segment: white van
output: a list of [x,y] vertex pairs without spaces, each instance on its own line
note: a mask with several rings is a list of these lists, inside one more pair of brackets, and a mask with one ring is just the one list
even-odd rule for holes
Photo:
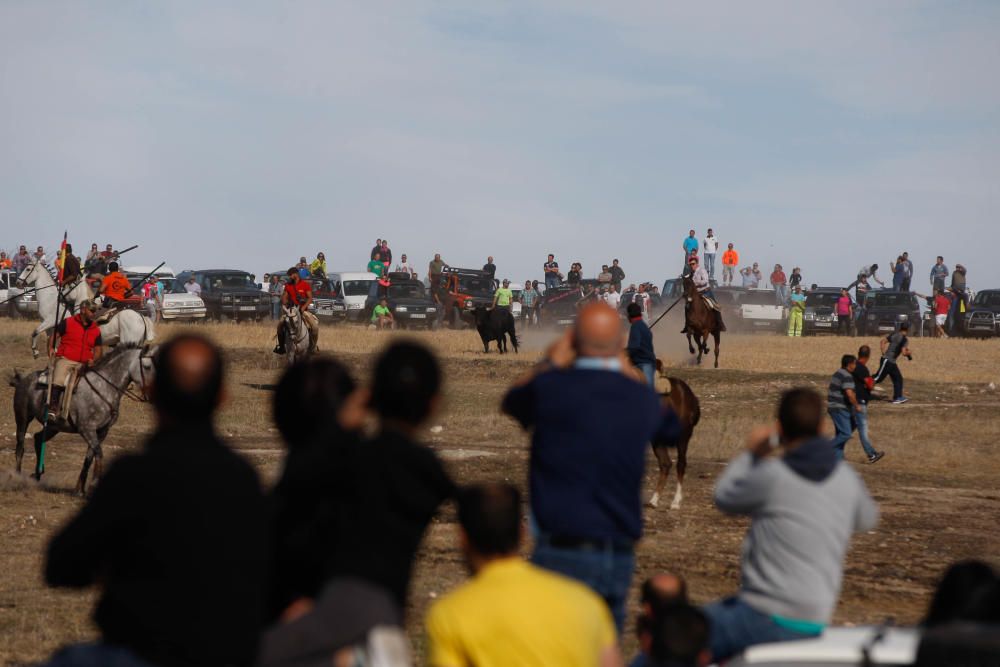
[[365,302],[372,288],[373,283],[377,280],[375,274],[368,272],[331,272],[327,274],[333,291],[341,295],[344,302],[347,322],[360,322],[364,318],[365,308]]
[[[164,286],[164,292],[161,296],[161,310],[160,315],[164,320],[187,319],[193,319],[203,320],[206,316],[206,308],[202,299],[197,295],[188,293],[175,279],[175,273],[171,267],[164,265],[157,269],[154,275]],[[128,266],[123,271],[130,280],[141,278],[150,274],[156,267],[150,266]]]

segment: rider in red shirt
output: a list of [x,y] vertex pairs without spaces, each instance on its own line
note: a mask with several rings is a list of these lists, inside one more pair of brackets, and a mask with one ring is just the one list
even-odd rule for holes
[[49,417],[59,419],[60,407],[65,388],[73,373],[77,372],[81,367],[85,368],[92,362],[100,358],[102,341],[100,329],[94,320],[95,304],[88,300],[81,303],[78,314],[62,321],[56,328],[59,341],[58,349],[54,349],[55,335],[50,338],[49,355],[55,355],[56,359],[52,376],[49,380],[52,384],[49,408]]
[[[310,343],[309,352],[311,353],[315,350],[318,339],[319,330],[318,321],[315,315],[308,310],[313,299],[311,285],[307,280],[302,279],[297,268],[290,268],[287,273],[288,278],[281,296],[281,304],[283,309],[295,307],[299,309],[302,319],[310,333]],[[273,351],[278,354],[286,353],[284,342],[284,331],[287,316],[283,316],[278,326],[277,332],[278,342]]]

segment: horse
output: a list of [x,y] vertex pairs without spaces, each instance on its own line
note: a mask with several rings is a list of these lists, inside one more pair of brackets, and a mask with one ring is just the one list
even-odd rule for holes
[[283,327],[284,344],[287,362],[289,366],[293,365],[296,361],[308,358],[311,349],[310,332],[303,319],[299,307],[294,306],[282,306],[283,315],[282,319]]
[[719,364],[720,340],[722,328],[721,316],[706,303],[702,294],[698,291],[689,275],[683,278],[685,298],[688,305],[685,316],[685,329],[690,353],[695,355],[695,349],[692,343],[692,335],[698,348],[697,364],[701,365],[702,355],[709,353],[708,342],[709,334],[714,338],[715,347],[714,354],[715,358],[714,367],[718,368]]
[[57,304],[61,320],[74,314],[78,311],[80,303],[93,297],[87,281],[82,279],[73,285],[55,289],[56,283],[40,259],[34,258],[17,277],[16,286],[23,289],[29,286],[34,289],[42,321],[31,335],[31,349],[34,358],[38,358],[37,338],[40,334],[50,332],[58,323],[56,319]]
[[111,347],[122,345],[129,347],[136,347],[152,343],[155,339],[155,325],[149,318],[136,311],[129,309],[122,309],[110,317],[106,323],[98,322],[101,332],[102,344]]
[[676,510],[680,508],[683,496],[682,487],[687,465],[687,450],[694,429],[700,420],[700,402],[687,383],[682,380],[667,376],[661,360],[656,360],[656,390],[661,395],[663,403],[673,410],[681,424],[681,435],[677,440],[669,443],[652,442],[652,448],[658,462],[659,474],[654,493],[646,505],[651,508],[656,508],[668,478],[672,465],[669,448],[673,446],[677,447],[677,486],[670,509]]
[[[87,487],[88,473],[93,462],[94,467],[91,489],[102,473],[103,459],[102,444],[118,417],[121,398],[127,396],[138,401],[147,401],[146,388],[153,379],[154,372],[152,357],[155,350],[147,346],[137,347],[119,346],[102,357],[81,375],[62,421],[45,423],[47,386],[38,383],[43,371],[36,371],[22,375],[17,369],[8,383],[15,388],[13,403],[16,426],[16,473],[21,472],[26,432],[33,420],[44,424],[44,428],[33,435],[36,459],[34,478],[39,481],[44,471],[41,466],[41,446],[43,441],[47,443],[59,432],[79,434],[87,444],[87,451],[75,490],[82,495]],[[133,383],[140,388],[141,394],[132,393],[128,387]]]

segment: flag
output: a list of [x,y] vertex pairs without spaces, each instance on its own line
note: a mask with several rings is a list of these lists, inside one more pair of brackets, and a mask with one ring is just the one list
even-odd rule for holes
[[64,231],[64,235],[58,256],[58,260],[57,264],[58,268],[58,282],[57,284],[61,286],[63,283],[63,276],[66,259],[67,231]]

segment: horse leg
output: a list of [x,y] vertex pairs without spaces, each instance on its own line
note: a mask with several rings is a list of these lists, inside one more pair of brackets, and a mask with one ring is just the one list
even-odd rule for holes
[[683,497],[682,487],[685,474],[687,461],[686,460],[688,445],[691,435],[690,431],[683,436],[678,443],[677,464],[677,487],[670,507],[671,511],[680,509],[681,504]]
[[44,473],[41,468],[42,462],[42,442],[49,443],[51,440],[59,431],[50,425],[46,425],[42,430],[35,433],[33,437],[36,460],[35,469],[33,476],[36,481],[40,481],[41,477]]
[[695,333],[695,342],[698,348],[697,355],[697,364],[700,365],[702,361],[702,357],[704,352],[704,345],[702,341],[702,333]]
[[[95,432],[81,430],[80,434],[87,444],[88,448],[85,457],[75,489],[77,495],[84,495],[87,487],[87,480],[90,469],[95,459],[100,457],[100,442]],[[95,468],[95,476],[96,476],[100,466]]]
[[31,418],[26,415],[21,415],[17,410],[15,415],[16,423],[16,438],[15,459],[16,461],[15,470],[18,475],[22,472],[22,463],[24,452],[24,445],[27,428]]
[[659,470],[655,490],[650,500],[648,501],[647,506],[655,509],[659,503],[660,496],[664,488],[672,466],[672,461],[667,447],[663,446],[660,447],[652,446],[653,452],[657,460]]
[[686,335],[689,348],[689,353],[693,355],[694,353],[695,355],[695,350],[692,344],[692,335],[689,330]]
[[719,367],[719,359],[721,334],[717,329],[713,334],[715,346],[714,353],[715,358],[714,363],[714,367],[717,368]]

